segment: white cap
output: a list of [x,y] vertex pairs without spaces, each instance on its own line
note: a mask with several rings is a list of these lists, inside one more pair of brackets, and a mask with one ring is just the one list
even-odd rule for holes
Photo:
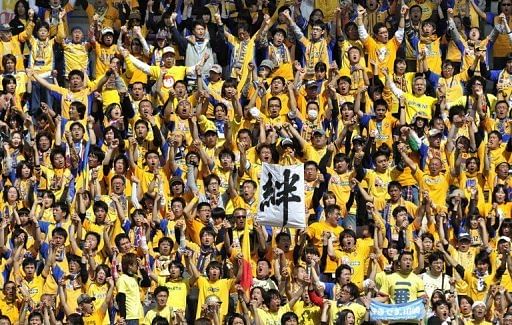
[[175,52],[174,48],[170,46],[167,46],[163,48],[163,50],[162,55],[166,55],[164,54],[170,53],[174,55],[175,53]]

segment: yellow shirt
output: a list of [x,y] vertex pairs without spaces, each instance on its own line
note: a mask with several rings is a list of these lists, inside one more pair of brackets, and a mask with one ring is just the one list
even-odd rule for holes
[[[157,308],[152,309],[147,312],[142,323],[144,325],[151,325],[152,322],[155,317],[158,316],[165,318],[169,323],[170,325],[174,315],[173,307],[168,307],[165,307],[161,310],[157,310]],[[169,296],[168,300],[175,299],[175,297],[173,297]]]
[[173,66],[170,68],[161,67],[157,66],[150,66],[149,76],[155,80],[159,78],[162,73],[164,73],[162,84],[162,92],[165,98],[159,104],[163,104],[167,101],[169,94],[169,90],[174,87],[175,82],[180,80],[184,80],[187,71],[187,67],[183,66]]
[[65,76],[67,76],[71,70],[79,70],[83,72],[89,71],[87,70],[88,63],[88,47],[87,43],[83,42],[79,43],[67,42],[63,43],[64,54],[65,72]]
[[414,175],[415,179],[417,180],[421,191],[428,191],[435,208],[439,209],[440,208],[446,206],[446,197],[449,190],[449,186],[451,181],[451,176],[449,170],[445,173],[441,173],[436,176],[432,176],[423,172],[418,167]]
[[320,324],[320,320],[321,312],[320,307],[313,305],[309,306],[305,306],[303,301],[301,300],[294,304],[293,308],[293,312],[297,315],[299,320],[299,324],[304,325],[313,325]]
[[89,83],[89,85],[80,90],[76,92],[72,92],[71,90],[61,87],[57,85],[51,85],[49,89],[54,92],[59,94],[61,97],[61,113],[63,118],[68,119],[70,118],[69,113],[70,106],[72,102],[77,101],[85,104],[86,108],[86,114],[90,111],[89,101],[89,97],[96,89],[94,83]]
[[287,312],[291,311],[289,305],[287,304],[278,308],[280,309],[276,312],[271,312],[265,309],[257,308],[257,312],[262,324],[269,325],[280,325],[281,323],[281,316]]
[[[339,234],[345,229],[338,225],[335,227],[324,221],[322,221],[313,223],[307,227],[306,232],[308,236],[311,240],[313,245],[317,248],[320,253],[322,252],[323,240],[323,232],[331,232],[334,236],[335,240],[333,241],[333,245],[334,249],[339,249]],[[329,258],[327,258],[327,262],[325,270],[325,273],[334,273],[337,267],[337,263]]]
[[[220,279],[214,282],[209,280],[205,277],[202,276],[197,279],[197,284],[199,291],[199,295],[198,302],[197,306],[202,306],[205,302],[206,298],[211,295],[215,295],[220,298],[221,301],[225,302],[229,300],[229,293],[236,280],[237,279]],[[228,312],[228,303],[222,303],[219,312],[222,319]],[[201,314],[201,307],[197,308],[196,318],[199,318]]]
[[84,325],[94,325],[103,324],[105,317],[106,313],[101,311],[100,309],[95,309],[92,315],[86,316],[83,317],[84,323]]
[[17,303],[8,303],[3,299],[1,300],[0,301],[0,310],[2,311],[2,315],[4,315],[8,317],[12,324],[18,323],[19,317],[19,307]]
[[55,38],[44,40],[46,41],[41,41],[33,36],[29,35],[28,42],[31,48],[28,65],[32,68],[35,73],[39,74],[46,73],[50,73],[53,68],[53,60],[54,58],[53,53],[53,49],[55,42],[61,43],[65,36],[64,27],[61,21],[58,26],[57,33]]
[[361,325],[364,320],[366,313],[366,307],[360,304],[354,302],[350,302],[346,304],[340,305],[338,306],[337,302],[333,301],[330,308],[329,313],[330,315],[329,320],[329,325],[337,324],[337,321],[339,313],[344,310],[349,310],[353,312],[355,320],[355,325]]
[[388,168],[382,173],[372,170],[366,169],[366,175],[364,179],[368,185],[368,193],[375,198],[379,198],[386,199],[389,197],[387,190],[388,185],[392,180],[391,175],[392,169]]
[[188,280],[182,280],[178,282],[170,281],[166,281],[166,278],[160,276],[158,279],[158,285],[162,285],[167,287],[169,291],[169,298],[167,304],[168,306],[173,308],[177,310],[179,309],[186,310],[186,301],[188,293],[189,287]]
[[[371,37],[369,37],[363,40],[363,44],[368,54],[368,60],[375,62],[378,66],[379,70],[377,71],[382,71],[382,68],[388,68],[388,71],[393,71],[394,62],[396,58],[396,54],[400,46],[400,42],[394,37],[385,44],[378,42]],[[378,75],[383,77],[382,72]]]
[[137,279],[129,276],[123,273],[117,280],[116,285],[118,293],[124,293],[126,297],[126,320],[142,320],[144,316],[143,307],[141,301],[139,286]]
[[434,104],[436,103],[437,99],[426,95],[416,96],[410,93],[404,93],[403,97],[405,100],[406,118],[406,122],[410,124],[415,117],[419,115],[425,116],[430,120],[432,116],[434,108]]
[[411,273],[407,275],[403,275],[397,272],[386,276],[383,284],[380,290],[385,294],[387,294],[392,304],[398,304],[413,301],[417,299],[422,296],[425,292],[423,281],[419,276],[411,272]]
[[96,77],[104,75],[107,70],[109,69],[110,65],[110,61],[115,55],[120,53],[119,49],[118,49],[117,45],[112,45],[108,47],[96,41],[94,51],[95,49],[95,54],[96,58],[95,63],[95,73]]
[[338,265],[344,264],[348,265],[352,268],[353,272],[352,277],[352,282],[362,289],[366,271],[365,265],[365,261],[369,258],[369,254],[371,253],[371,248],[370,243],[362,240],[357,240],[354,248],[351,252],[346,252],[338,249],[335,253]]

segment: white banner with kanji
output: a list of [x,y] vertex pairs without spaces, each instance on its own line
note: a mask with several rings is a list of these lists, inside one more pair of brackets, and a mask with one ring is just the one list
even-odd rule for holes
[[295,228],[306,228],[305,219],[304,164],[286,166],[263,163],[260,177],[259,204],[256,220],[260,224],[269,226]]

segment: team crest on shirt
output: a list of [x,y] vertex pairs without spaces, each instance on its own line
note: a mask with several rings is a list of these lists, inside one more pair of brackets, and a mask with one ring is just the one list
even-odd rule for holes
[[384,61],[387,56],[388,56],[389,52],[387,48],[385,47],[383,47],[377,50],[377,55],[380,62]]
[[170,75],[168,75],[166,74],[163,79],[163,85],[164,87],[169,89],[173,87],[175,82],[174,78]]

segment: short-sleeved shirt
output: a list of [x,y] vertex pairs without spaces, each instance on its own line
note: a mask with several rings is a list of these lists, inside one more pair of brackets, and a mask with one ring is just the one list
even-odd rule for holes
[[124,293],[126,297],[126,320],[141,320],[144,318],[144,314],[143,307],[141,303],[139,285],[137,279],[129,276],[123,273],[117,280],[116,285],[118,293]]

